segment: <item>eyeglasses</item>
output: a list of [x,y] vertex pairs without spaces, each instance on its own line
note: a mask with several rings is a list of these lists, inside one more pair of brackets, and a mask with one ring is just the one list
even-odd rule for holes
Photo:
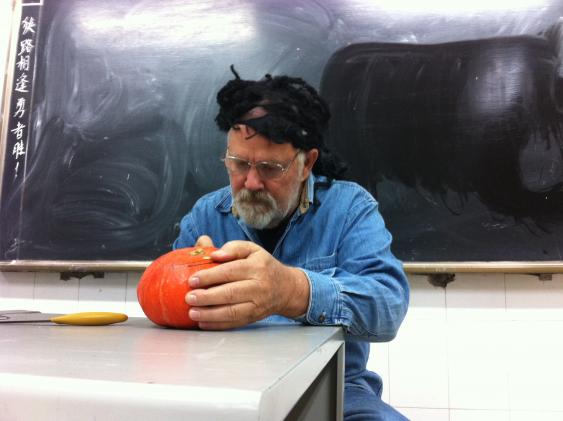
[[279,178],[285,174],[291,166],[301,151],[299,149],[290,162],[285,165],[275,162],[267,161],[253,162],[228,154],[228,150],[225,157],[221,159],[224,163],[229,173],[239,175],[246,175],[253,166],[257,171],[260,177],[265,180],[270,180]]

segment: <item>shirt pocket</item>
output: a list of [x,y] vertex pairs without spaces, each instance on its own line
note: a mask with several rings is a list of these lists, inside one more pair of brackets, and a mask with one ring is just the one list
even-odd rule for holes
[[336,271],[336,267],[337,259],[336,253],[328,256],[322,256],[313,258],[308,260],[301,265],[302,268],[314,272],[325,274],[330,276],[334,275]]

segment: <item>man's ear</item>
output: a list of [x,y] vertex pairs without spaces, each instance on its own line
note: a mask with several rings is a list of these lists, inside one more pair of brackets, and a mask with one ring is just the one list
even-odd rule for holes
[[318,159],[319,153],[318,149],[314,148],[304,153],[306,154],[305,161],[303,171],[303,180],[305,180],[309,176],[316,161]]

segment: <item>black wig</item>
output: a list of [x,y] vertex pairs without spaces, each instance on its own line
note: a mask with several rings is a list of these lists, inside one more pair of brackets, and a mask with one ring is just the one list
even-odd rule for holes
[[[290,142],[294,147],[307,151],[317,147],[319,151],[319,157],[313,168],[313,172],[317,175],[324,175],[330,178],[341,178],[346,169],[346,165],[336,156],[327,149],[324,143],[323,135],[328,125],[330,114],[327,104],[318,94],[316,90],[300,78],[285,76],[272,76],[268,74],[262,79],[257,81],[241,79],[232,65],[231,70],[236,77],[224,85],[217,94],[217,101],[220,108],[215,120],[219,128],[225,132],[238,124],[244,124],[276,143],[285,143]],[[265,115],[257,118],[248,118],[247,113],[257,107],[261,107],[265,111]]]

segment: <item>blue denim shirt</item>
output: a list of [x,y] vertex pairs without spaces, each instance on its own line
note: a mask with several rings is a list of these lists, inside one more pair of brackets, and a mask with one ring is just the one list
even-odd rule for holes
[[[393,339],[407,311],[409,295],[408,283],[400,262],[390,253],[391,237],[378,210],[378,204],[371,194],[356,183],[344,181],[334,181],[327,186],[325,178],[311,175],[307,181],[306,200],[295,212],[274,249],[273,256],[285,264],[301,268],[309,279],[311,292],[308,310],[303,317],[293,320],[275,315],[265,319],[260,323],[303,323],[313,325],[338,325],[343,327],[346,334],[345,369],[347,386],[352,385],[369,388],[381,394],[381,382],[380,377],[366,370],[366,365],[369,354],[369,341],[381,342]],[[193,246],[200,235],[209,235],[217,248],[232,240],[247,240],[261,244],[255,230],[233,215],[231,189],[226,187],[201,197],[181,222],[181,232],[174,244],[174,248]]]

